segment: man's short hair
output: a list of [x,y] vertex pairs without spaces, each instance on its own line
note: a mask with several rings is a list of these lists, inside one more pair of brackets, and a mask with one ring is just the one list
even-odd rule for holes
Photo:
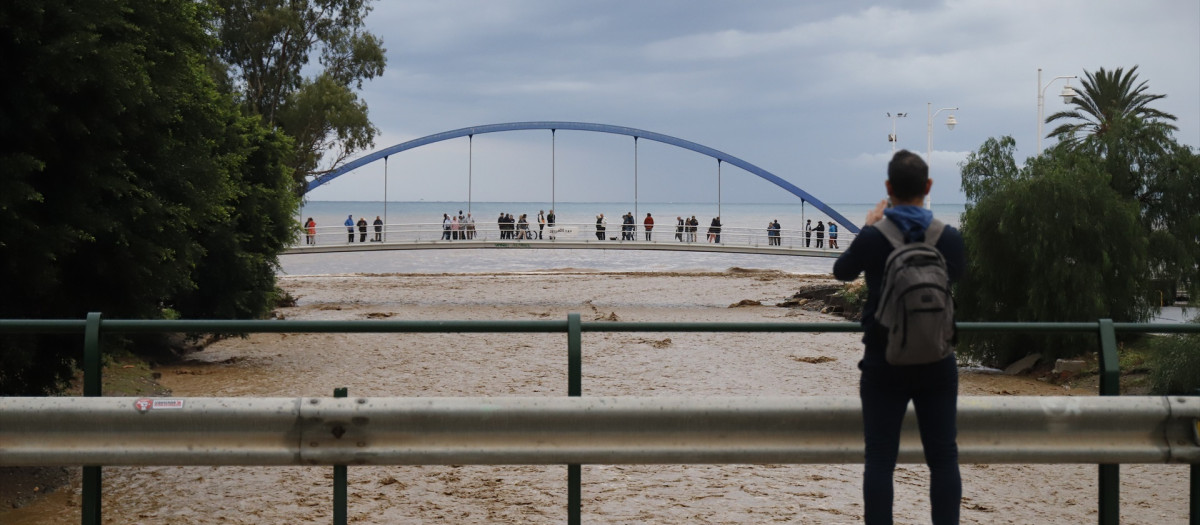
[[925,189],[928,178],[928,166],[919,156],[907,150],[902,150],[895,153],[888,165],[888,181],[890,182],[893,196],[901,200],[911,200],[925,195]]

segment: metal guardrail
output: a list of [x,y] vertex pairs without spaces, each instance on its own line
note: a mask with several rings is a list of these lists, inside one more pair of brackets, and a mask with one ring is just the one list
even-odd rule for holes
[[[0,333],[51,333],[84,335],[84,394],[90,397],[100,396],[100,351],[102,334],[125,333],[513,333],[567,333],[568,397],[582,396],[582,332],[859,332],[861,328],[857,323],[681,323],[581,322],[579,314],[569,314],[566,321],[356,321],[102,320],[100,313],[92,312],[83,320],[0,320]],[[1119,396],[1119,381],[1116,336],[1117,331],[1140,333],[1200,333],[1200,324],[1155,324],[1117,323],[1104,319],[1097,322],[1059,323],[956,323],[961,332],[1093,333],[1099,336],[1100,396]],[[1116,524],[1119,520],[1119,466],[1115,463],[1100,463],[1099,468],[1099,523]],[[83,466],[82,523],[100,525],[101,466]],[[1183,449],[1176,455],[1169,449],[1165,457],[1191,463],[1190,523],[1200,525],[1200,465]],[[580,523],[581,485],[580,463],[568,463],[568,523]],[[335,506],[335,524],[345,523],[345,477],[335,475]],[[1179,446],[1185,446],[1176,428],[1169,434]],[[1099,402],[1120,407],[1118,398],[1110,397]],[[1100,461],[1122,462],[1126,457],[1111,456]],[[1109,416],[1109,427],[1125,423]],[[1152,431],[1156,435],[1166,432],[1166,426]],[[1163,398],[1169,407],[1174,406],[1170,398]],[[1200,422],[1197,427],[1192,431],[1200,434]],[[1096,427],[1095,431],[1102,431],[1108,427]],[[664,420],[660,412],[655,420]],[[1042,436],[1035,434],[1033,442]],[[347,403],[343,400],[328,403]]]
[[[861,463],[864,457],[861,406],[857,396],[678,398],[664,397],[384,398],[174,398],[151,405],[143,398],[0,398],[0,466],[167,465],[272,466],[283,465],[750,464]],[[1200,414],[1200,397],[994,397],[961,397],[957,416],[959,455],[961,463],[1200,463],[1200,446],[1192,432]],[[903,463],[925,462],[912,407],[903,428],[899,461]]]

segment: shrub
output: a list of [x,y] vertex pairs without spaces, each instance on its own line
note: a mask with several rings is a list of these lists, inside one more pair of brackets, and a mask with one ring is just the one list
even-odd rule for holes
[[1185,334],[1157,338],[1151,347],[1153,357],[1150,364],[1150,373],[1153,393],[1161,395],[1195,394],[1200,387],[1200,334]]

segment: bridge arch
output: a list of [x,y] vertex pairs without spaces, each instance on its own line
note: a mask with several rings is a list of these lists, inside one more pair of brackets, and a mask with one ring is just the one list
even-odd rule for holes
[[850,233],[859,233],[858,227],[832,208],[802,189],[762,168],[734,156],[706,146],[672,136],[634,128],[595,123],[552,121],[536,121],[493,124],[463,128],[430,135],[388,147],[363,156],[315,178],[308,183],[306,193],[340,176],[365,165],[407,150],[447,140],[488,133],[524,130],[568,130],[606,133],[630,136],[636,139],[646,139],[682,148],[711,157],[721,162],[729,163],[768,181],[809,203],[836,221]]

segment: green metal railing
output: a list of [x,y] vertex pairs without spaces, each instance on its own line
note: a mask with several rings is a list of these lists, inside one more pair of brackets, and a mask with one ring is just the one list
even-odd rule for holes
[[[582,332],[729,332],[740,333],[763,332],[860,332],[862,327],[856,323],[764,323],[582,322],[579,314],[573,313],[564,321],[297,321],[221,320],[102,320],[101,314],[92,312],[83,320],[0,320],[0,334],[84,334],[84,396],[101,396],[101,343],[103,334],[181,333],[566,333],[568,346],[568,396],[577,397],[582,395]],[[1200,324],[1166,324],[1118,323],[1103,319],[1095,322],[1051,323],[990,323],[968,322],[957,323],[958,330],[964,332],[1092,333],[1098,334],[1100,355],[1100,396],[1120,396],[1116,333],[1200,333]],[[1106,525],[1119,523],[1119,465],[1099,465],[1099,524]],[[82,524],[99,525],[101,513],[101,470],[99,466],[84,466]],[[568,465],[568,523],[580,524],[581,490],[580,465]],[[334,499],[334,523],[346,523],[346,466],[335,468]],[[1189,510],[1191,524],[1200,525],[1200,465],[1192,464],[1191,472]],[[334,397],[345,397],[346,389],[337,389]]]

